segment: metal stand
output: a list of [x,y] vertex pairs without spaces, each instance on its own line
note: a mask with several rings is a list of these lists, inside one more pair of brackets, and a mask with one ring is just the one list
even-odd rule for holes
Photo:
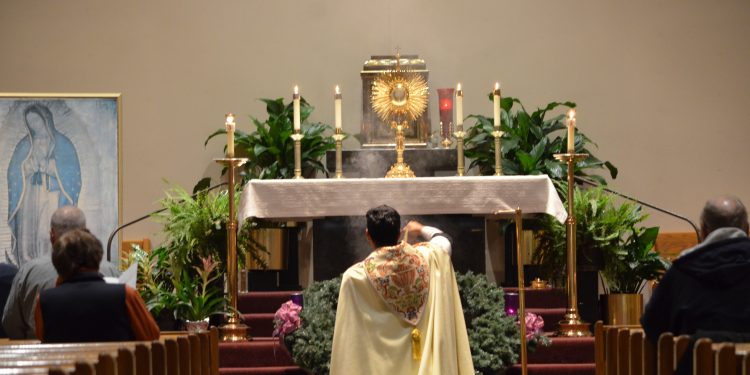
[[396,163],[391,166],[385,177],[388,178],[411,178],[416,177],[414,173],[404,161],[403,157],[404,147],[404,129],[408,127],[408,122],[405,121],[400,124],[394,121],[390,125],[396,129],[396,148],[397,158]]
[[343,178],[342,165],[342,142],[345,137],[343,133],[341,128],[336,128],[333,137],[335,141],[336,168],[335,171],[335,178],[339,179]]
[[299,130],[295,130],[291,137],[294,141],[294,179],[303,179],[302,175],[301,162],[301,140],[305,137]]
[[465,169],[464,162],[465,164],[464,149],[464,138],[466,134],[463,130],[463,124],[457,125],[457,130],[454,134],[457,140],[457,176],[465,176]]
[[589,156],[585,154],[565,153],[567,154],[554,154],[556,159],[567,163],[568,199],[568,216],[566,220],[567,244],[567,260],[568,278],[567,282],[568,296],[568,307],[563,319],[559,324],[558,336],[571,337],[578,337],[591,336],[589,325],[581,320],[577,308],[577,282],[576,259],[576,221],[574,209],[574,189],[575,185],[574,168],[576,161],[584,159]]
[[499,127],[496,127],[492,134],[494,138],[495,154],[495,176],[502,176],[501,153],[501,137],[503,132],[499,130]]
[[221,341],[237,342],[251,340],[248,327],[240,321],[237,310],[238,288],[238,267],[236,243],[237,227],[238,223],[236,218],[234,201],[235,185],[235,169],[249,161],[245,158],[224,158],[215,160],[215,161],[228,167],[229,219],[227,223],[227,261],[226,265],[229,301],[229,309],[227,321],[224,325],[220,326],[221,337]]

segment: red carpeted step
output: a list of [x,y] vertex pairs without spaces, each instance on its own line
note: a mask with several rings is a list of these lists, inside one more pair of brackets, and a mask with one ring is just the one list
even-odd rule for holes
[[[564,289],[556,289],[549,288],[545,289],[526,289],[525,292],[526,308],[550,308],[567,306],[567,296]],[[518,293],[518,288],[503,288],[506,293]]]
[[255,313],[251,314],[242,314],[241,318],[245,321],[243,322],[250,327],[250,332],[251,336],[256,337],[271,337],[274,328],[273,324],[274,314],[272,313]]
[[222,368],[219,370],[219,374],[226,375],[272,375],[276,374],[291,375],[306,375],[307,373],[299,367],[293,366],[279,366],[275,367],[263,367],[241,368]]
[[526,311],[541,316],[545,323],[544,328],[544,332],[553,332],[557,331],[558,327],[558,323],[562,320],[566,311],[566,308],[527,308]]
[[589,364],[594,362],[594,337],[571,338],[557,337],[551,337],[552,344],[548,347],[538,347],[535,352],[529,355],[528,363],[541,364],[566,363],[571,364],[575,363],[582,364]]
[[238,343],[219,343],[219,368],[240,368],[263,367],[294,366],[293,362],[290,355],[285,346],[280,343],[278,339],[272,338],[260,338],[256,337],[253,341]]
[[246,314],[255,313],[275,313],[278,308],[284,303],[289,300],[291,296],[295,291],[277,291],[272,292],[257,292],[243,293],[238,296],[237,306],[239,311]]
[[[595,363],[579,364],[555,363],[557,364],[529,364],[527,367],[529,375],[595,375]],[[521,374],[521,365],[515,365],[507,370],[506,375],[516,375]]]

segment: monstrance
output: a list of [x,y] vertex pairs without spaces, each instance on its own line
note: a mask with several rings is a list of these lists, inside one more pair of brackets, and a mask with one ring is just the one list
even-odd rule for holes
[[390,121],[392,128],[396,130],[396,163],[392,165],[385,177],[390,178],[416,177],[414,173],[403,160],[404,144],[404,130],[409,128],[409,122],[419,118],[426,109],[429,89],[426,81],[420,75],[407,71],[402,70],[400,64],[400,56],[397,52],[396,58],[397,62],[395,70],[384,73],[373,82],[372,93],[372,105],[373,109],[380,119],[386,122]]

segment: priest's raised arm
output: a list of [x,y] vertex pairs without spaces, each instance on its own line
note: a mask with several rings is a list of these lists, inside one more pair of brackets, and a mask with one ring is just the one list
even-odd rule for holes
[[[363,261],[352,266],[343,275],[338,304],[332,351],[331,374],[473,374],[474,372],[464,318],[454,272],[450,259],[451,241],[438,229],[410,221],[404,229],[408,236],[401,242],[400,216],[392,207],[380,206],[367,211],[367,227],[365,234],[374,251]],[[408,238],[417,234],[429,241],[409,245]]]

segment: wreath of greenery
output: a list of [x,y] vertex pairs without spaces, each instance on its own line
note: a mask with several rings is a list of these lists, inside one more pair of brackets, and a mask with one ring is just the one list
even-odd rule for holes
[[[475,370],[479,374],[496,374],[517,362],[520,350],[519,331],[514,317],[505,316],[503,290],[495,284],[488,281],[485,275],[469,272],[456,274]],[[292,355],[293,359],[298,365],[315,374],[328,374],[330,370],[330,363],[334,325],[341,277],[314,283],[303,293],[305,305],[300,315],[303,323],[300,328],[283,338]],[[530,353],[539,345],[549,345],[549,340],[544,336],[537,336],[528,343]]]

